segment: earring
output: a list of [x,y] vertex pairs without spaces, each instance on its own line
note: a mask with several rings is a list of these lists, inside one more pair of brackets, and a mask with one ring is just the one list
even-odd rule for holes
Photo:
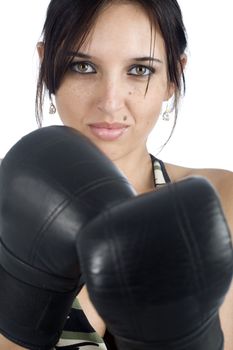
[[55,114],[56,112],[56,108],[51,98],[50,101],[49,114]]
[[165,111],[162,116],[162,119],[165,121],[170,121],[170,112],[168,107],[168,103]]

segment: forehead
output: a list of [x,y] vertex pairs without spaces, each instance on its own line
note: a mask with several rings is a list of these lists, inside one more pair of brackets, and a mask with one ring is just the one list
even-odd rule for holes
[[155,54],[160,56],[161,60],[165,56],[164,43],[162,36],[155,26],[150,20],[148,15],[143,7],[135,3],[112,3],[102,10],[97,19],[85,42],[82,46],[82,51],[90,52],[95,56],[95,52],[99,54],[112,56],[116,54],[116,58],[122,55],[127,57],[132,55],[136,57],[139,56],[148,55],[155,44]]

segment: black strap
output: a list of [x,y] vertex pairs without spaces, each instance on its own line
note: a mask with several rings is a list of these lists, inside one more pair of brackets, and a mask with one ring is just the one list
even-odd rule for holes
[[155,161],[159,162],[163,175],[164,178],[166,183],[170,183],[171,181],[171,180],[166,170],[164,163],[162,161],[151,154],[150,155],[152,162],[152,167],[154,172],[154,163]]

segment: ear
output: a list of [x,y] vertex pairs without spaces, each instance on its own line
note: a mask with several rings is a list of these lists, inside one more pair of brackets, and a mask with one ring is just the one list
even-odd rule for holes
[[187,60],[187,56],[185,53],[181,55],[180,59],[182,70],[183,72],[185,69],[187,64],[188,58]]
[[37,50],[40,61],[40,64],[43,60],[44,56],[44,43],[42,42],[38,42],[36,48],[37,46]]
[[[169,82],[168,85],[165,98],[164,101],[168,101],[173,95],[175,92],[175,84],[171,82]],[[184,54],[182,54],[180,58],[180,62],[181,66],[179,64],[179,70],[181,75],[184,70],[185,70],[187,63],[187,56],[184,52]]]
[[166,91],[165,95],[164,102],[168,101],[174,94],[175,90],[175,84],[171,82],[168,82],[167,90]]

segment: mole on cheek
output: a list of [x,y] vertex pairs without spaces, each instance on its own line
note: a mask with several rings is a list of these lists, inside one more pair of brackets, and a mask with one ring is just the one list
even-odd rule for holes
[[129,95],[132,95],[132,93],[133,92],[129,91]]
[[123,119],[123,121],[126,121],[127,120],[127,116],[124,116]]

